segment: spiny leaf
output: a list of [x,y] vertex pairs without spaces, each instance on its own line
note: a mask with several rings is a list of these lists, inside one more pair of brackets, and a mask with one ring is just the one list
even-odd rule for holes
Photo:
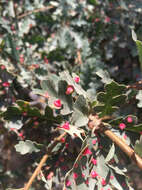
[[9,120],[11,120],[16,117],[17,118],[22,115],[20,114],[22,113],[20,109],[18,107],[12,106],[14,107],[10,106],[12,107],[8,107],[6,111],[1,114],[2,117],[4,117],[4,119]]
[[110,115],[119,108],[118,107],[118,106],[125,102],[126,97],[123,93],[123,91],[127,88],[123,85],[120,85],[117,83],[113,81],[112,82],[106,85],[105,88],[106,92],[102,92],[98,93],[97,97],[98,103],[94,108],[95,108],[95,111],[99,112],[99,116],[102,117],[106,115]]
[[60,128],[61,129],[65,131],[73,137],[77,136],[78,137],[83,141],[83,139],[81,135],[83,132],[84,134],[84,130],[83,129],[79,129],[75,126],[73,125],[69,125],[70,129],[69,127],[69,131],[68,129]]
[[19,100],[15,103],[17,103],[22,113],[25,112],[26,112],[29,117],[42,117],[42,116],[38,108],[34,107],[31,107],[29,103],[30,102],[22,101],[24,100]]
[[77,94],[82,95],[86,98],[87,97],[89,96],[87,94],[86,91],[83,90],[79,84],[75,83],[74,78],[76,76],[74,73],[72,78],[68,71],[63,71],[65,72],[61,72],[60,75],[63,80],[66,80],[68,84],[73,86],[74,87]]

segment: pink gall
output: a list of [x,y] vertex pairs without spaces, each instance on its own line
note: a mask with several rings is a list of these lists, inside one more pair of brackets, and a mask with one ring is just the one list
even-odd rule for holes
[[69,122],[67,122],[60,127],[63,128],[67,130],[69,130],[70,129]]
[[73,173],[73,178],[76,179],[78,178],[78,174],[77,173]]
[[97,165],[97,160],[93,158],[92,157],[91,162],[95,165]]
[[72,85],[68,85],[66,91],[67,96],[68,95],[73,93],[74,91],[74,87]]
[[87,147],[84,151],[83,154],[84,155],[91,155],[92,154],[91,150]]
[[75,82],[78,83],[79,83],[80,79],[79,75],[78,77],[77,75],[74,79]]
[[127,127],[126,126],[124,123],[120,123],[119,126],[120,129],[122,130]]
[[60,108],[62,106],[61,101],[62,100],[58,99],[54,101],[54,106]]
[[132,117],[128,116],[130,117],[127,117],[127,121],[128,123],[132,123],[133,121]]
[[92,178],[96,178],[98,175],[95,171],[91,171],[91,176]]
[[106,182],[104,178],[103,177],[101,183],[104,187],[106,184]]
[[9,87],[10,85],[10,83],[9,82],[6,82],[2,83],[2,86],[5,87]]

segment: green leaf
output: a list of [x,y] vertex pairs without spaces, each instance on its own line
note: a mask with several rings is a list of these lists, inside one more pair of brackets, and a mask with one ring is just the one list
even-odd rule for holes
[[139,57],[140,65],[142,71],[142,42],[138,40],[137,41],[137,36],[135,32],[132,30],[132,37],[133,39],[136,43]]
[[126,97],[123,93],[123,91],[127,88],[123,85],[120,85],[117,83],[113,81],[112,82],[106,85],[105,88],[106,92],[102,92],[98,93],[97,97],[98,103],[94,108],[95,108],[95,111],[99,112],[99,116],[102,117],[107,115],[111,115],[112,113],[118,109],[118,106],[125,102]]
[[25,140],[27,141],[18,141],[20,142],[16,145],[15,146],[16,151],[23,155],[29,153],[35,152],[39,152],[40,150],[36,147],[36,143],[29,140]]
[[45,119],[46,119],[53,122],[61,123],[63,119],[62,116],[63,115],[59,115],[55,116],[54,115],[52,108],[51,108],[47,105],[45,109],[45,116],[44,114]]
[[61,101],[63,105],[63,109],[61,110],[61,114],[66,115],[70,114],[73,110],[73,100],[71,95],[66,95],[66,90],[68,85],[66,81],[61,80],[61,81],[58,82],[58,96]]
[[109,167],[108,167],[106,163],[105,165],[105,160],[103,155],[101,155],[97,157],[97,168],[95,168],[96,172],[102,177],[105,179],[107,176],[109,172]]
[[80,95],[75,102],[74,107],[76,109],[83,113],[84,115],[88,115],[88,106],[86,100],[83,95]]
[[[9,34],[8,36],[8,40],[10,45],[11,50],[11,54],[13,58],[16,62],[19,62],[19,54],[17,50],[16,49],[16,45],[17,47],[15,40],[11,37],[13,36]],[[16,63],[14,66],[17,67]]]
[[18,109],[20,108],[13,106],[14,107],[10,106],[12,107],[8,107],[6,111],[1,114],[2,117],[4,117],[4,119],[9,120],[13,120],[15,117],[18,118],[21,116],[21,110]]
[[[111,171],[112,174],[110,175],[114,176],[113,180],[110,180],[111,185],[113,186],[118,190],[124,190],[124,187],[122,186],[121,185],[114,173]],[[119,179],[119,176],[118,177]],[[125,178],[124,177],[124,179],[125,179]]]
[[74,105],[74,110],[71,121],[74,125],[78,126],[78,127],[86,125],[88,122],[88,113],[89,115],[88,106],[86,100],[83,95],[80,95],[77,99]]
[[57,97],[57,93],[55,85],[53,81],[54,80],[48,80],[50,79],[46,80],[45,80],[41,82],[41,87],[44,91],[48,92],[49,96],[54,97],[58,98]]
[[112,145],[106,158],[105,157],[105,162],[109,162],[114,156],[115,152],[115,147],[113,143]]
[[142,132],[142,124],[137,124],[139,125],[135,125],[131,127],[126,128],[126,130],[139,133]]
[[24,113],[22,112],[26,112],[29,117],[42,117],[42,116],[38,108],[30,106],[29,102],[23,101],[24,100],[19,100],[15,103],[17,103],[19,107],[21,112]]
[[53,114],[53,110],[48,106],[46,106],[45,111],[45,117],[46,117],[50,119],[52,119],[54,117]]
[[135,145],[134,150],[141,158],[142,156],[142,137],[141,135],[140,140],[137,140]]
[[73,86],[77,94],[82,95],[86,98],[89,96],[87,94],[86,91],[84,91],[80,85],[76,83],[75,84],[74,77],[77,75],[73,73],[73,77],[72,78],[68,71],[63,71],[65,72],[61,72],[60,75],[62,79],[67,81],[68,84]]

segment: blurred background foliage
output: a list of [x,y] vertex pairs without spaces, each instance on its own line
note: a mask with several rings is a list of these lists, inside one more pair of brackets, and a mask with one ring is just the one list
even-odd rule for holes
[[[95,98],[97,92],[101,90],[103,86],[103,82],[100,78],[100,71],[105,69],[114,80],[128,85],[134,83],[142,78],[136,45],[132,39],[131,30],[135,31],[139,40],[142,40],[142,4],[141,0],[59,0],[55,1],[41,0],[1,0],[0,5],[0,96],[0,107],[3,112],[6,107],[12,104],[17,99],[29,100],[29,97],[26,96],[29,91],[35,88],[39,88],[41,81],[47,79],[47,76],[58,80],[58,76],[61,71],[68,70],[70,73],[75,72],[80,76],[82,88],[89,93],[91,98]],[[15,133],[8,133],[6,129],[2,127],[4,124],[2,120],[0,123],[0,148],[1,152],[0,161],[0,177],[1,181],[0,183],[1,189],[5,189],[8,184],[14,186],[13,181],[16,183],[16,179],[21,180],[20,186],[26,180],[25,172],[31,173],[30,162],[33,162],[37,157],[37,155],[27,156],[22,156],[23,162],[16,162],[15,167],[11,158],[19,160],[21,157],[14,152],[14,146],[17,141]],[[135,114],[140,117],[142,115],[136,105],[137,101],[133,100],[132,104],[122,109],[118,115],[124,114]],[[35,127],[31,130],[35,131],[33,138],[40,142],[44,136],[45,131]],[[31,133],[23,128],[24,133],[30,137]],[[40,189],[40,185],[35,182],[35,189]],[[134,93],[131,89],[128,94],[130,96]],[[137,94],[138,100],[141,100],[141,95],[139,91],[140,99]]]

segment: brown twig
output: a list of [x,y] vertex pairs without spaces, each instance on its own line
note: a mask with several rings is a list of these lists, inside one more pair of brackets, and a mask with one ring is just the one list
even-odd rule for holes
[[77,62],[80,64],[84,63],[82,61],[80,49],[78,49],[77,52]]
[[131,89],[131,88],[135,89],[140,90],[142,89],[142,80],[138,81],[136,83],[129,85],[127,85],[127,89]]
[[53,144],[48,148],[47,154],[44,155],[41,160],[34,172],[26,185],[23,190],[29,190],[29,189],[31,186],[34,180],[39,173],[43,165],[44,164],[51,153],[53,149],[60,141],[66,134],[66,132],[65,132],[62,134],[54,140]]
[[137,155],[132,148],[127,145],[121,138],[117,136],[109,129],[103,124],[102,119],[97,116],[99,115],[90,115],[89,119],[91,120],[88,123],[88,127],[93,131],[95,127],[95,130],[99,130],[98,131],[103,133],[110,139],[118,146],[119,146],[122,151],[127,154],[128,157],[134,161],[137,166],[141,169],[142,169],[142,158]]
[[50,9],[54,8],[54,6],[49,6],[40,8],[30,11],[29,11],[18,16],[17,18],[20,19],[29,15],[33,14],[34,13],[43,12]]
[[126,153],[129,158],[132,159],[139,168],[142,169],[142,158],[137,155],[132,148],[129,147],[123,140],[124,139],[122,139],[117,136],[110,130],[106,128],[104,128],[103,133],[112,140],[115,144],[119,146],[122,151]]

